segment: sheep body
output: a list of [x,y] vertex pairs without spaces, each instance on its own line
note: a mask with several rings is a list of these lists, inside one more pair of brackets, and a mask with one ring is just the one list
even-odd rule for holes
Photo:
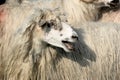
[[120,15],[119,17],[120,13],[120,10],[116,10],[118,11],[111,11],[103,14],[103,16],[101,20],[99,21],[106,22],[111,22],[120,23]]

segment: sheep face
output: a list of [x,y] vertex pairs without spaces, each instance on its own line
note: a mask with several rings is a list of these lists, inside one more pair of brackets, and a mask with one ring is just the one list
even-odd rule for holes
[[[76,32],[68,25],[62,22],[61,24],[62,28],[63,29],[57,30],[55,28],[51,28],[51,30],[45,34],[45,36],[44,41],[48,43],[57,47],[63,48],[64,50],[68,52],[74,49],[73,47],[73,43],[77,40],[78,37]],[[51,27],[53,27],[52,25]]]
[[[57,20],[48,20],[50,21],[45,21],[44,24],[38,26],[42,26],[40,27],[41,29],[39,35],[42,35],[42,38],[41,40],[46,43],[56,47],[62,48],[63,49],[67,52],[73,51],[74,49],[74,48],[73,44],[77,41],[78,37],[77,33],[67,24],[63,22],[60,22],[60,20],[55,21]],[[41,33],[42,30],[42,34]]]

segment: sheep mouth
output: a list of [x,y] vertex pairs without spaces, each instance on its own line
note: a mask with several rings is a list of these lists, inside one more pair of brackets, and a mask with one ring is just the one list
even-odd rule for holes
[[68,41],[62,41],[62,42],[68,50],[73,51],[75,50],[73,43]]

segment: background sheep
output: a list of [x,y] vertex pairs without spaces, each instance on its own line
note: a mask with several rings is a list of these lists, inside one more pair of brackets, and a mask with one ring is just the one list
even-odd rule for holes
[[30,0],[31,1],[27,0],[7,0],[7,3],[16,4],[25,4],[23,3],[27,4],[25,3],[30,4],[35,4],[36,7],[44,8],[48,8],[52,10],[60,8],[59,12],[67,15],[68,21],[68,22],[74,26],[76,26],[82,23],[89,21],[98,21],[102,15],[101,10],[100,12],[101,7],[106,6],[110,6],[106,3],[109,3],[114,0],[68,0],[70,1],[66,0],[58,0],[60,1],[56,0],[34,0],[36,1],[32,0],[34,1]]
[[[34,1],[34,0],[33,1],[23,0],[7,0],[6,2],[13,5],[17,5],[25,3],[34,4],[38,6],[36,7],[44,8],[48,8],[53,10],[57,8],[61,8],[61,11],[59,13],[61,12],[67,14],[68,22],[73,25],[76,26],[82,23],[89,21],[98,21],[100,18],[100,21],[105,22],[115,22],[119,23],[120,19],[119,21],[119,7],[120,3],[119,0],[70,0],[69,2],[65,0],[61,1],[63,0],[51,0],[47,1],[41,0]],[[114,11],[114,9],[117,9],[117,11]],[[105,11],[105,13],[102,12]],[[103,17],[102,15],[103,13]],[[101,18],[102,16],[102,20]]]
[[[59,46],[61,43],[59,45],[55,44],[55,45],[46,42],[50,40],[45,40],[45,42],[41,42],[41,39],[47,39],[44,34],[44,30],[48,31],[52,31],[49,28],[51,24],[51,18],[54,23],[54,18],[57,22],[57,24],[60,20],[50,13],[45,15],[37,8],[33,8],[30,6],[25,7],[27,6],[22,5],[21,7],[19,6],[14,7],[9,7],[9,12],[8,17],[5,21],[6,23],[4,27],[5,29],[5,33],[2,38],[0,38],[1,43],[0,46],[0,72],[1,80],[55,80],[119,80],[120,78],[120,46],[120,41],[119,43],[120,37],[120,24],[106,23],[89,23],[82,25],[79,26],[82,27],[78,29],[77,28],[76,33],[69,27],[70,34],[72,32],[76,35],[72,38],[67,36],[68,39],[65,40],[66,47],[67,48]],[[67,40],[71,39],[73,42],[74,40],[73,39],[77,39],[77,35],[78,34],[79,38],[79,42],[77,43],[76,43],[74,52],[67,52],[66,48],[70,49],[73,49],[71,43]],[[56,26],[58,27],[54,27],[60,34],[61,27]],[[42,29],[42,30],[37,26],[40,25]],[[62,41],[63,38],[58,39]],[[61,24],[67,26],[69,25]],[[43,16],[41,15],[39,14],[43,14]],[[57,39],[55,38],[55,39],[53,41]],[[19,15],[14,15],[17,14]]]

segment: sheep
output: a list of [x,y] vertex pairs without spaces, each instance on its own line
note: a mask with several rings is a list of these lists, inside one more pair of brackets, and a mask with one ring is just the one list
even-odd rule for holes
[[[40,10],[39,8],[35,8],[30,6],[24,5],[21,6],[15,6],[17,7],[12,6],[9,6],[8,11],[9,13],[5,15],[8,15],[7,19],[5,19],[5,25],[3,26],[0,26],[0,28],[2,27],[5,29],[4,32],[5,33],[0,39],[0,80],[36,80],[38,77],[38,80],[44,80],[45,78],[44,70],[45,67],[40,65],[45,65],[44,64],[44,59],[41,57],[45,57],[45,56],[49,50],[54,50],[54,52],[57,48],[59,49],[60,47],[61,51],[65,50],[67,52],[73,51],[75,49],[74,48],[73,44],[77,41],[78,37],[76,32],[67,24],[63,22],[61,22],[60,18],[52,12],[48,10]],[[54,54],[47,55],[47,61],[51,61],[52,58],[48,56],[53,55],[54,58],[56,54],[56,52],[54,56]],[[43,72],[41,72],[35,70],[40,70],[39,69]],[[43,68],[43,70],[39,68],[40,67]],[[20,16],[20,20],[19,18]]]
[[29,6],[21,5],[23,6],[10,7],[8,16],[9,15],[5,21],[6,22],[3,28],[5,28],[5,33],[1,39],[0,37],[0,80],[119,80],[120,78],[120,44],[119,39],[120,41],[120,24],[110,23],[89,22],[89,23],[83,25],[82,24],[80,28],[71,29],[69,25],[63,22],[62,23],[58,16],[57,18],[54,13],[47,11],[42,11],[38,8]]
[[[115,7],[118,8],[119,6],[118,1],[116,0],[70,0],[69,2],[65,0],[61,1],[63,0],[45,0],[47,1],[43,0],[32,1],[24,0],[7,0],[7,3],[16,4],[29,3],[36,4],[34,5],[38,7],[54,9],[59,7],[60,8],[62,9],[60,10],[62,13],[66,13],[68,16],[68,20],[69,24],[73,24],[71,25],[75,26],[82,23],[89,21],[104,21],[104,22],[108,21],[106,22],[110,21],[112,22],[114,20],[114,23],[115,22],[119,22],[119,16],[118,18],[117,16],[115,21],[114,19],[113,18],[114,15],[117,14],[119,15],[118,12],[114,12],[114,11],[111,13],[110,14],[108,10],[106,14],[105,14],[101,12],[106,11],[105,7],[106,8],[110,10],[110,11],[114,9]],[[112,9],[111,7],[112,5]]]
[[101,10],[101,7],[108,6],[110,6],[106,3],[109,3],[114,0],[68,0],[70,1],[66,0],[34,0],[36,1],[32,0],[34,1],[30,0],[31,1],[27,0],[7,0],[7,3],[14,4],[12,3],[19,4],[33,4],[37,7],[44,9],[44,8],[48,8],[52,10],[57,9],[59,8],[60,10],[58,11],[62,14],[68,15],[67,16],[68,20],[67,18],[68,23],[74,26],[74,27],[78,27],[76,26],[85,22],[92,21],[97,21],[101,18],[102,14],[100,10]]

